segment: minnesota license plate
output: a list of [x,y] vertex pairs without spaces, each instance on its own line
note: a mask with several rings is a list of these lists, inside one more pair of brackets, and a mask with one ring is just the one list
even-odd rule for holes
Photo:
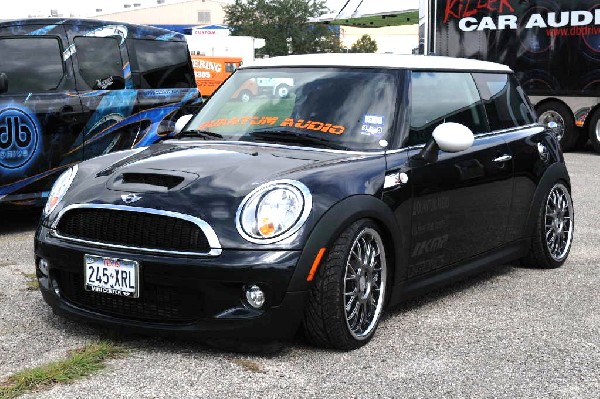
[[133,298],[139,297],[139,266],[138,262],[130,260],[97,256],[86,254],[84,257],[85,276],[84,285],[86,290],[95,292],[115,295]]

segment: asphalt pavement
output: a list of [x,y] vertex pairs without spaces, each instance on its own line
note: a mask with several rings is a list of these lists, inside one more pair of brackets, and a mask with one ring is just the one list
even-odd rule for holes
[[[373,340],[363,348],[347,353],[310,348],[299,338],[273,355],[243,355],[215,349],[193,342],[133,336],[116,337],[131,350],[125,357],[109,361],[107,369],[69,385],[61,385],[25,396],[35,398],[140,398],[321,397],[360,398],[383,397],[432,398],[600,398],[600,233],[598,226],[600,219],[600,155],[583,152],[565,155],[572,180],[576,216],[575,239],[569,259],[561,269],[537,270],[508,265],[420,297],[387,312]],[[105,337],[107,331],[54,316],[37,291],[27,289],[27,273],[34,273],[33,236],[40,212],[0,211],[0,382],[16,371],[64,358],[70,350]]]

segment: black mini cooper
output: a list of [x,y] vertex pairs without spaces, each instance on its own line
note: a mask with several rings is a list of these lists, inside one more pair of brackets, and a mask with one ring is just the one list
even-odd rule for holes
[[[35,248],[37,272],[43,297],[57,313],[130,330],[252,340],[277,340],[292,337],[300,327],[313,344],[348,350],[362,346],[372,338],[384,308],[436,286],[491,267],[519,260],[530,267],[555,268],[565,263],[573,240],[574,216],[569,176],[552,128],[537,124],[530,103],[507,66],[470,60],[418,56],[331,54],[272,58],[241,67],[175,137],[146,148],[109,154],[80,164],[63,173],[50,194],[37,234]],[[241,100],[239,94],[262,81],[277,89]]]

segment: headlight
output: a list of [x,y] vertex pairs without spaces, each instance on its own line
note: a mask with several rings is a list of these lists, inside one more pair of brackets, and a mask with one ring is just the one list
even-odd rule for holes
[[78,166],[74,165],[61,174],[54,184],[50,192],[46,205],[44,209],[44,216],[48,216],[56,207],[62,199],[69,188],[78,170]]
[[312,197],[307,187],[298,181],[288,180],[279,180],[267,183],[255,189],[244,198],[236,214],[236,226],[240,235],[250,242],[265,244],[280,241],[290,236],[298,230],[307,219],[312,207]]

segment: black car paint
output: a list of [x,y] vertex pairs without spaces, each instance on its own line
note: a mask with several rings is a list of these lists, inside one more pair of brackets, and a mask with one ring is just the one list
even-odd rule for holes
[[[439,152],[439,161],[430,164],[417,157],[423,146],[364,153],[332,151],[253,143],[225,143],[182,139],[163,142],[141,151],[112,154],[83,163],[72,188],[64,198],[63,204],[86,203],[122,204],[121,194],[135,192],[134,188],[116,192],[113,182],[119,174],[139,168],[166,171],[174,169],[197,175],[198,179],[175,192],[143,194],[136,206],[184,212],[200,217],[214,227],[223,249],[223,256],[214,258],[143,255],[132,251],[116,251],[63,242],[48,233],[60,207],[45,221],[36,234],[36,258],[45,257],[55,269],[81,270],[83,254],[91,252],[102,256],[135,258],[148,265],[143,276],[169,285],[164,270],[177,271],[182,278],[198,277],[209,293],[222,292],[223,287],[235,287],[228,298],[211,297],[213,308],[198,321],[184,325],[128,320],[82,310],[52,294],[48,281],[40,280],[44,297],[56,311],[85,319],[141,330],[182,332],[212,336],[218,331],[220,336],[256,338],[285,338],[294,333],[301,320],[306,293],[311,284],[306,277],[320,248],[328,248],[343,229],[357,219],[370,217],[381,227],[392,265],[388,303],[392,305],[404,299],[453,280],[519,258],[527,253],[533,231],[532,212],[539,209],[550,186],[557,180],[570,181],[560,149],[550,132],[539,124],[477,135],[472,149],[454,154]],[[236,231],[234,219],[236,210],[244,196],[261,183],[281,178],[300,180],[310,189],[314,200],[313,211],[304,226],[287,241],[266,246],[247,242]],[[266,310],[254,311],[243,303],[242,286],[262,282],[267,288],[269,300]],[[397,172],[407,173],[408,183],[384,189],[384,175]],[[546,163],[540,159],[537,146],[542,143],[551,151]],[[500,165],[492,160],[503,155],[511,155],[512,159]],[[395,134],[406,136],[405,125],[399,124]]]

